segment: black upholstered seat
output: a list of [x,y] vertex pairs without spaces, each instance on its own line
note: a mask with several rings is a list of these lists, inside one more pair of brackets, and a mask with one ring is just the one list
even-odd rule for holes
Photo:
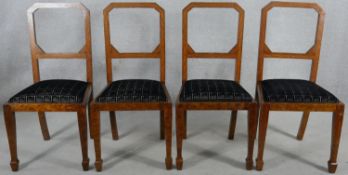
[[251,101],[252,99],[251,95],[237,83],[235,81],[225,80],[218,80],[214,79],[210,80],[206,79],[192,79],[194,80],[189,80],[184,83],[182,91],[180,95],[180,100],[183,101]]
[[128,79],[124,80],[120,80],[112,82],[101,94],[95,101],[103,103],[108,102],[155,102],[166,101],[166,96],[163,87],[159,81],[142,79]]
[[46,80],[38,82],[30,86],[18,93],[9,100],[10,103],[77,103],[82,102],[85,91],[87,87],[87,83],[82,81],[74,80],[68,80],[56,79],[54,80]]
[[308,102],[329,103],[333,103],[338,102],[338,99],[332,94],[323,88],[316,84],[312,82],[306,80],[290,79],[272,79],[268,80],[262,80],[262,89],[265,101],[274,102]]

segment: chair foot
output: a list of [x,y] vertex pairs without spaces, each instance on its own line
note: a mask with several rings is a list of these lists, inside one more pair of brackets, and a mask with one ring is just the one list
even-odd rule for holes
[[89,159],[85,160],[82,161],[82,166],[84,171],[88,171],[89,169]]
[[331,173],[335,173],[337,168],[338,164],[334,162],[330,162],[329,160],[328,165],[328,172]]
[[14,160],[10,162],[10,164],[12,171],[18,171],[19,161],[20,160]]
[[234,135],[228,135],[228,139],[230,140],[234,140]]
[[258,171],[262,171],[264,163],[263,160],[260,160],[256,159],[256,170]]
[[246,159],[246,169],[248,170],[252,170],[253,168],[253,160],[251,159]]
[[166,158],[165,160],[166,168],[167,170],[171,170],[173,166],[172,159],[173,158]]
[[176,166],[177,170],[182,170],[183,166],[183,159],[181,158],[176,158]]
[[100,161],[95,161],[95,165],[96,171],[100,172],[101,170],[102,172],[102,168],[103,160],[98,160]]

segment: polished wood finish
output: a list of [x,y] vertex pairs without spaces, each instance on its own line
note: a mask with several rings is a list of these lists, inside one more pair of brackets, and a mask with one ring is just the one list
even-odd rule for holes
[[[182,41],[182,83],[184,84],[187,79],[188,59],[206,58],[217,59],[235,59],[235,75],[234,79],[238,84],[240,80],[243,35],[244,21],[244,10],[236,3],[218,3],[198,2],[194,2],[186,6],[183,10],[182,24],[183,28]],[[228,53],[219,53],[197,52],[194,51],[188,42],[188,13],[194,8],[227,8],[238,11],[239,16],[238,20],[237,43]],[[180,101],[178,96],[176,103],[176,121],[177,143],[177,156],[176,161],[177,169],[181,170],[183,167],[183,162],[182,151],[183,139],[187,137],[187,110],[231,110],[231,122],[228,137],[229,139],[233,139],[237,116],[237,110],[248,110],[248,155],[246,159],[246,169],[250,170],[253,166],[253,147],[256,133],[257,121],[257,106],[255,101],[249,102],[212,102],[208,101],[204,102],[184,102]]]
[[[87,133],[86,110],[92,91],[92,61],[91,46],[90,13],[88,9],[83,5],[79,3],[36,3],[27,10],[29,28],[31,52],[32,61],[33,79],[34,83],[40,82],[39,59],[49,59],[60,58],[67,59],[82,58],[86,59],[86,71],[88,86],[84,95],[82,103],[8,103],[4,104],[4,116],[6,125],[11,157],[11,164],[12,171],[17,171],[19,163],[17,156],[16,129],[15,111],[38,112],[43,137],[46,141],[50,139],[49,133],[44,112],[51,112],[55,111],[66,112],[77,112],[79,127],[83,160],[82,162],[83,170],[88,170],[89,166],[88,151]],[[75,8],[80,9],[83,13],[85,21],[85,44],[79,53],[46,53],[37,43],[35,29],[34,12],[43,8]]]
[[[259,140],[256,170],[262,170],[263,166],[263,157],[269,112],[272,111],[303,111],[303,115],[297,136],[298,140],[302,140],[304,135],[310,112],[311,111],[317,111],[334,112],[333,120],[333,124],[331,147],[331,152],[328,169],[330,173],[334,173],[337,166],[337,155],[343,118],[344,106],[343,102],[333,103],[289,103],[265,102],[263,96],[261,82],[263,79],[263,68],[265,58],[275,58],[308,59],[312,61],[311,70],[309,81],[315,82],[317,78],[318,67],[319,61],[321,44],[324,24],[324,16],[325,14],[322,8],[318,5],[314,3],[290,2],[271,2],[262,9],[259,48],[258,62],[257,81],[257,87],[256,96],[257,96],[260,109],[259,122]],[[268,12],[274,8],[302,8],[315,10],[318,14],[317,26],[314,44],[306,53],[280,53],[271,51],[265,42]]]
[[[165,85],[165,12],[160,6],[155,3],[111,3],[103,10],[104,20],[105,48],[106,52],[107,82],[109,84],[113,82],[112,73],[112,59],[120,59],[143,58],[148,59],[153,58],[160,59],[160,82],[165,91],[167,97],[167,101],[161,102],[129,102],[107,103],[99,103],[94,100],[91,104],[92,123],[92,133],[94,140],[96,159],[95,165],[97,171],[101,171],[102,169],[101,147],[100,132],[100,111],[110,111],[110,118],[112,131],[112,135],[114,140],[118,139],[118,135],[115,111],[153,110],[160,110],[160,138],[165,139],[166,145],[166,155],[165,162],[167,170],[172,168],[171,146],[172,142],[172,106],[170,97]],[[156,10],[159,14],[160,18],[160,42],[154,51],[150,53],[121,53],[113,46],[110,40],[110,29],[109,12],[116,8],[148,8]]]

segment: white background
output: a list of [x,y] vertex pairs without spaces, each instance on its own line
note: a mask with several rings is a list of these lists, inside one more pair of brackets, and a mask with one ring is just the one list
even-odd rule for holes
[[[34,2],[59,2],[57,1],[37,1],[33,0],[17,1],[6,0],[1,2],[0,11],[0,103],[4,103],[17,92],[32,83],[32,77],[28,29],[26,11]],[[318,76],[318,83],[333,93],[344,102],[348,102],[348,82],[346,78],[348,63],[346,56],[348,37],[348,0],[318,0],[313,2],[317,2],[326,12],[325,22]],[[270,12],[267,42],[271,49],[275,51],[294,51],[305,52],[312,46],[315,29],[316,15],[313,11],[281,9],[275,9]],[[237,20],[235,11],[221,10],[194,10],[190,12],[189,21],[189,42],[196,51],[227,51],[234,46]],[[152,51],[158,43],[158,14],[150,10],[116,10],[111,13],[112,41],[119,51]],[[36,13],[38,42],[46,52],[71,51],[77,51],[82,47],[84,40],[82,15],[76,10],[56,11],[40,10]],[[181,68],[182,10],[191,0],[154,0],[149,2],[156,2],[165,9],[166,21],[166,83],[171,95],[175,100],[181,84]],[[255,89],[260,17],[261,8],[267,4],[269,0],[236,0],[245,11],[245,19],[241,83],[253,96]],[[97,95],[106,84],[105,55],[102,10],[112,1],[100,0],[66,1],[61,2],[82,2],[91,12],[91,22],[94,84],[94,91]],[[325,168],[328,155],[329,128],[330,124],[329,114],[318,115],[316,112],[308,127],[315,125],[316,129],[312,131],[311,141],[316,143],[301,145],[300,149],[306,149],[310,151],[314,144],[326,143],[324,147],[313,153],[318,156],[306,161],[293,161],[284,164],[285,167],[275,165],[274,172],[268,168],[265,161],[265,173],[284,172],[281,168],[297,171],[297,167],[306,162],[313,162]],[[157,60],[130,60],[126,61],[114,61],[114,79],[133,78],[144,78],[159,79],[159,65]],[[232,79],[234,72],[234,61],[228,60],[197,60],[189,63],[189,78],[215,78]],[[75,60],[68,61],[64,60],[54,61],[40,61],[42,79],[59,78],[68,78],[85,79],[84,61]],[[305,79],[309,78],[310,62],[306,61],[281,60],[279,61],[267,61],[265,65],[265,78],[301,78]],[[192,121],[200,120],[191,124],[197,133],[206,131],[202,128],[219,127],[226,127],[218,132],[227,132],[228,112],[193,112]],[[157,113],[136,113],[128,112],[119,114],[120,120],[124,122],[120,129],[139,126],[131,123],[144,123],[150,130],[157,126]],[[19,130],[34,131],[27,142],[22,142],[19,148],[28,147],[37,148],[33,142],[40,139],[40,135],[37,122],[34,114],[26,113],[17,116],[32,116],[27,119],[19,120]],[[269,131],[283,133],[291,128],[289,132],[293,135],[298,126],[300,114],[284,113],[277,113],[280,118],[271,122],[277,128]],[[216,165],[213,157],[219,157],[219,152],[203,152],[208,150],[215,151],[213,146],[202,150],[204,159],[208,159],[214,168],[210,169],[205,166],[187,168],[193,173],[212,172],[206,174],[211,174],[219,170],[224,174],[230,174],[220,170],[221,163]],[[40,163],[50,160],[56,155],[52,153],[35,159],[42,149],[27,154],[27,161],[33,158],[37,164],[27,166],[21,173],[41,167]],[[8,157],[4,125],[2,124],[1,154],[0,169],[8,172]],[[48,117],[48,126],[54,121],[56,125],[49,127],[54,131],[64,129],[68,118],[59,118],[57,114]],[[282,159],[289,161],[296,155],[301,156],[297,151],[297,141],[290,140],[296,143],[295,149],[289,148],[289,154],[274,154],[275,158],[274,163],[279,163]],[[347,167],[348,156],[344,157],[344,150],[348,143],[343,134],[340,156],[342,156],[340,164],[341,172]],[[326,173],[322,169],[309,165],[298,171],[310,170],[305,174],[311,173],[315,174]],[[245,117],[241,117],[236,131],[245,136]],[[77,163],[80,155],[76,155],[75,165],[71,166],[73,174],[81,173]],[[76,136],[73,140],[75,152],[79,152],[79,145]],[[51,168],[64,169],[64,164],[57,164],[51,163]],[[94,159],[93,147],[90,147],[91,166]],[[164,167],[150,167],[150,174]],[[122,169],[124,174],[139,174],[126,169]],[[239,148],[245,148],[246,141],[243,137]],[[137,144],[136,138],[142,136],[134,135],[129,139]],[[156,140],[157,147],[162,149],[163,143]],[[274,147],[285,147],[274,140]],[[142,115],[155,118],[155,122],[146,119]],[[244,154],[236,160],[244,163]],[[157,138],[157,132],[153,131],[152,141]],[[214,132],[214,128],[207,131],[210,137]],[[45,144],[38,144],[46,149],[51,149]],[[196,140],[205,140],[205,136],[200,136]],[[104,123],[108,128],[108,121],[105,117]],[[18,133],[20,140],[23,135],[22,131]],[[211,118],[212,114],[223,117]],[[113,142],[109,141],[111,145],[110,152],[112,152]],[[141,168],[135,164],[135,169],[141,170]],[[122,165],[114,165],[118,170]],[[244,174],[244,170],[239,169],[240,174]],[[266,147],[265,157],[269,154]],[[65,150],[69,152],[70,148],[66,146]],[[142,130],[147,133],[145,125]],[[144,157],[152,157],[150,153]],[[75,124],[72,131],[76,132]],[[192,150],[198,150],[191,145]],[[172,156],[175,158],[175,148]],[[321,152],[328,153],[320,156]],[[223,0],[219,2],[231,2]],[[239,116],[245,116],[244,112]]]

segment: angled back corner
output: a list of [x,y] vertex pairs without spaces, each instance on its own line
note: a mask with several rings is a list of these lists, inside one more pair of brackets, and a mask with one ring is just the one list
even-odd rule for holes
[[[289,58],[294,59],[308,59],[312,61],[310,77],[310,81],[314,82],[316,81],[319,61],[321,45],[324,23],[324,18],[325,14],[322,8],[318,4],[314,3],[290,2],[281,2],[276,1],[268,3],[262,10],[261,17],[260,31],[259,46],[257,76],[257,81],[263,80],[263,76],[264,58],[276,58],[280,59],[284,58],[289,59]],[[298,8],[311,9],[315,10],[318,14],[318,16],[314,44],[307,52],[303,53],[276,52],[271,51],[271,50],[267,45],[265,41],[266,39],[267,24],[268,12],[274,8]]]
[[[192,2],[183,9],[182,16],[182,32],[183,30],[182,39],[182,81],[186,81],[188,77],[188,59],[193,58],[217,58],[232,59],[236,59],[235,70],[235,76],[234,78],[237,83],[240,79],[241,65],[242,50],[243,40],[244,18],[244,10],[236,3],[225,2],[221,3],[207,2]],[[188,13],[194,8],[229,8],[237,11],[238,15],[239,15],[238,19],[237,34],[237,38],[236,45],[232,47],[229,52],[225,53],[209,52],[197,52],[192,48],[188,42]]]
[[[154,3],[135,3],[131,2],[129,3],[111,3],[103,10],[104,22],[105,47],[106,55],[107,77],[107,82],[110,83],[112,82],[112,59],[138,58],[143,58],[147,59],[148,58],[152,59],[155,58],[160,59],[160,81],[164,83],[165,81],[165,11],[158,4]],[[118,9],[119,8],[149,8],[155,10],[159,13],[160,23],[159,28],[160,26],[160,42],[155,49],[151,52],[119,52],[116,47],[112,45],[110,35],[110,21],[109,16],[110,12],[114,9]]]
[[[92,84],[92,65],[91,44],[91,40],[90,17],[90,13],[88,9],[84,5],[80,3],[34,3],[27,11],[28,22],[29,28],[30,42],[32,62],[33,74],[34,82],[40,81],[39,64],[39,59],[53,59],[57,58],[68,59],[86,59],[86,69],[87,81]],[[56,9],[61,7],[62,9],[71,8],[76,8],[81,10],[84,16],[85,24],[85,44],[78,53],[47,53],[38,45],[36,37],[34,13],[39,9]]]

